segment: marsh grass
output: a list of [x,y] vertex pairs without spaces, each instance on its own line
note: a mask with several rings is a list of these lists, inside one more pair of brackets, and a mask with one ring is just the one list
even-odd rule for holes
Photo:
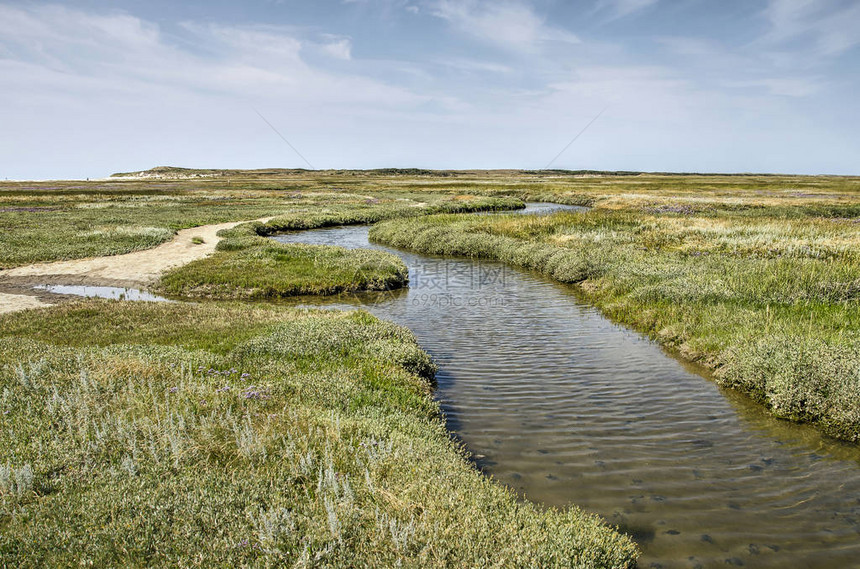
[[544,273],[559,281],[576,285],[585,299],[601,308],[608,317],[639,329],[688,358],[712,367],[720,383],[746,391],[765,404],[779,417],[818,424],[826,433],[847,440],[860,441],[860,227],[856,222],[857,204],[794,207],[783,204],[736,207],[711,195],[711,201],[692,208],[635,202],[635,207],[620,208],[617,202],[582,213],[561,213],[537,217],[503,215],[490,217],[441,216],[384,222],[371,229],[371,240],[433,254],[492,258]]
[[404,286],[408,280],[408,267],[394,254],[371,250],[350,250],[338,247],[285,244],[262,238],[240,239],[220,241],[217,253],[164,273],[154,290],[176,297],[229,299],[234,298],[253,299],[283,297],[301,295],[327,295],[345,292],[391,290]]
[[676,175],[550,171],[435,171],[385,169],[373,171],[328,171],[276,170],[239,171],[162,168],[145,173],[149,178],[125,178],[88,182],[0,182],[0,269],[36,262],[118,254],[153,247],[170,239],[176,230],[206,224],[284,215],[280,228],[272,225],[272,231],[364,222],[427,213],[466,211],[474,205],[459,196],[481,196],[599,206],[603,208],[729,208],[754,214],[761,207],[782,208],[786,217],[857,217],[860,178],[733,175]]
[[318,208],[314,210],[301,209],[293,214],[277,217],[266,223],[259,222],[247,223],[221,232],[216,254],[167,272],[153,288],[161,293],[186,298],[252,299],[310,295],[326,295],[348,292],[392,290],[404,286],[408,280],[408,268],[398,257],[389,253],[371,250],[349,250],[338,247],[278,243],[264,237],[280,231],[370,222],[391,218],[407,218],[435,212],[463,212],[514,209],[524,206],[521,201],[509,198],[475,198],[471,196],[456,196],[450,199],[438,200],[433,205],[412,203],[376,204],[348,209]]
[[287,225],[297,225],[296,219],[316,219],[320,223],[359,223],[392,217],[474,209],[523,207],[517,199],[487,197],[460,199],[454,194],[432,191],[392,190],[364,181],[356,187],[355,180],[308,173],[298,178],[294,176],[271,180],[260,180],[253,176],[238,179],[124,180],[101,182],[0,183],[0,269],[38,262],[121,254],[154,247],[171,239],[176,230],[209,224],[287,215]]
[[346,313],[208,303],[199,305],[88,301],[0,317],[0,557],[5,565],[21,567],[66,566],[391,566],[632,567],[637,552],[631,541],[575,508],[564,512],[532,506],[475,470],[460,447],[449,438],[430,393],[433,364],[408,331],[361,312]]

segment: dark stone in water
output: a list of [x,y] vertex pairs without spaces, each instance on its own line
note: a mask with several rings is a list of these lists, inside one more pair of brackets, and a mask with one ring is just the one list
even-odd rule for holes
[[711,441],[703,439],[699,439],[690,442],[694,447],[701,448],[712,448],[715,444]]
[[551,452],[551,451],[544,449],[538,449],[537,451],[538,453],[543,455],[550,454]]
[[711,536],[707,534],[703,534],[700,539],[702,542],[714,544],[714,540]]
[[673,529],[674,530],[669,530],[665,532],[666,534],[671,535],[680,535],[681,532]]
[[623,524],[618,524],[618,527],[621,532],[626,534],[639,544],[645,544],[653,542],[655,538],[655,530],[645,527],[640,527],[626,526]]
[[748,466],[749,470],[753,471],[754,472],[759,472],[764,470],[765,469],[761,466],[752,464]]
[[729,558],[725,560],[726,564],[732,565],[735,566],[743,566],[745,565],[743,561],[740,559],[735,557],[733,558]]

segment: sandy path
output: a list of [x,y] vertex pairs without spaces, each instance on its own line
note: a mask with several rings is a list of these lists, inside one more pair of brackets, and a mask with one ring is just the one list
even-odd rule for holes
[[[172,240],[154,248],[121,255],[42,263],[0,271],[0,281],[22,288],[45,283],[74,285],[79,284],[128,287],[145,286],[155,280],[162,272],[212,254],[221,238],[215,234],[224,229],[229,229],[246,221],[234,222],[208,225],[180,230]],[[44,295],[30,294],[12,294],[0,292],[0,313],[50,305],[44,301]],[[196,244],[192,241],[195,237],[203,239],[203,243]],[[264,218],[256,221],[267,222],[270,218]]]
[[44,302],[35,296],[3,293],[0,293],[0,314],[10,312],[46,306],[50,306],[52,304]]

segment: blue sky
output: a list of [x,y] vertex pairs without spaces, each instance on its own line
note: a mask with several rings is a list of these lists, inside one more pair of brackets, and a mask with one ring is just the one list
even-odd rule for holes
[[543,168],[600,111],[602,116],[554,163],[553,167],[658,171],[757,172],[860,174],[860,0],[829,0],[320,0],[176,1],[89,0],[55,3],[0,0],[0,179],[84,178],[160,165],[195,167],[301,167],[305,165],[256,113],[261,113],[317,168],[425,167],[430,168]]

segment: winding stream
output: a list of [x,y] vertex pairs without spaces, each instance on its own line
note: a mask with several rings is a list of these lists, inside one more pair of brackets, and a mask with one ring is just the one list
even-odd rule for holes
[[[384,249],[398,254],[410,268],[410,288],[400,291],[301,301],[338,308],[363,307],[378,316],[409,327],[440,366],[437,395],[443,406],[451,430],[465,442],[484,471],[536,502],[559,507],[574,504],[599,514],[633,536],[644,551],[639,567],[675,568],[745,566],[760,568],[860,568],[860,449],[823,438],[812,428],[778,421],[741,395],[721,390],[698,371],[672,358],[647,338],[606,321],[596,309],[580,302],[570,288],[542,276],[493,262],[440,258],[385,248],[368,242],[366,225],[293,232],[273,237],[279,241]],[[549,206],[533,203],[526,212],[544,212]]]

